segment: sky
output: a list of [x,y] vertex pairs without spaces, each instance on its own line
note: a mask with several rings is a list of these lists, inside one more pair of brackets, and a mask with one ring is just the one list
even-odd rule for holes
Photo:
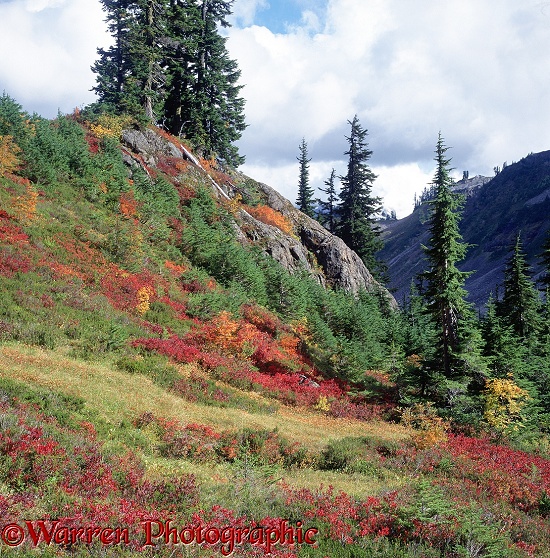
[[[433,180],[435,147],[439,131],[446,140],[457,179],[468,169],[470,177],[478,174],[493,176],[493,167],[519,160],[529,153],[550,150],[550,2],[533,0],[264,0],[235,0],[227,44],[230,56],[238,61],[248,127],[237,144],[246,161],[241,170],[256,179],[268,183],[294,202],[297,194],[299,145],[303,137],[307,141],[310,159],[310,184],[321,188],[334,167],[338,176],[346,173],[348,123],[356,114],[368,134],[368,144],[373,153],[369,164],[377,176],[372,193],[381,196],[385,207],[403,217],[412,211],[413,197]],[[110,44],[99,0],[0,0],[0,87],[29,111],[52,117],[92,102],[95,79],[90,67],[97,57],[95,48]]]

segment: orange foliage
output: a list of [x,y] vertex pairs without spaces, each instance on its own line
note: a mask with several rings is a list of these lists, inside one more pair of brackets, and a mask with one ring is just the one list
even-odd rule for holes
[[35,187],[27,179],[26,184],[26,191],[25,195],[17,197],[15,204],[16,211],[19,219],[25,221],[32,221],[36,216],[36,210],[39,194]]
[[180,265],[173,262],[169,260],[166,260],[164,265],[166,269],[173,273],[177,277],[185,273],[186,269],[183,265]]
[[432,403],[418,403],[402,411],[401,421],[406,427],[410,427],[414,429],[414,433],[411,437],[414,444],[418,449],[425,449],[447,441],[447,431],[449,430],[450,424],[438,415]]
[[119,205],[120,203],[120,212],[125,216],[130,218],[134,218],[137,214],[138,202],[135,200],[133,191],[129,190],[128,192],[124,192],[120,194]]
[[205,159],[201,157],[199,160],[201,167],[208,173],[215,171],[217,166],[216,162],[214,158],[206,159]]
[[212,327],[207,334],[207,340],[212,343],[225,350],[235,348],[236,334],[239,328],[239,323],[231,318],[231,313],[227,311],[223,311],[212,320]]
[[0,175],[3,176],[7,173],[11,173],[19,168],[20,162],[18,156],[21,150],[17,144],[13,142],[13,137],[9,135],[0,136]]
[[247,212],[258,220],[266,224],[276,227],[286,234],[293,234],[293,227],[291,222],[279,212],[266,205],[260,205],[255,207],[245,206]]
[[299,359],[300,357],[298,350],[298,346],[300,342],[299,338],[293,335],[289,334],[284,334],[278,339],[279,344],[284,351],[292,358]]

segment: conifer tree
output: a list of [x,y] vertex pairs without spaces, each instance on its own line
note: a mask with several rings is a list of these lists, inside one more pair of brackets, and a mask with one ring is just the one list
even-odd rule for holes
[[93,64],[92,69],[96,74],[97,85],[91,89],[96,92],[100,102],[108,111],[125,112],[132,112],[136,105],[140,106],[138,94],[140,87],[131,87],[132,81],[137,80],[136,58],[131,55],[132,36],[135,25],[134,14],[136,10],[136,2],[129,0],[101,0],[103,9],[107,14],[106,19],[108,29],[114,40],[114,44],[107,49],[98,48],[99,59]]
[[236,84],[241,74],[235,61],[230,59],[225,45],[226,39],[219,33],[219,27],[227,27],[233,0],[101,0],[115,44],[108,49],[98,49],[99,58],[92,68],[96,75],[97,86],[93,89],[98,95],[100,106],[112,112],[144,116],[148,121],[163,124],[171,133],[187,137],[208,156],[217,155],[231,165],[237,166],[244,161],[233,144],[245,129],[244,114],[244,100],[238,96],[242,86]]
[[[236,62],[230,58],[226,46],[226,38],[219,33],[218,26],[230,27],[227,18],[230,14],[233,1],[215,0],[200,0],[200,20],[193,26],[198,28],[196,49],[193,54],[191,63],[196,72],[191,90],[192,96],[184,96],[191,108],[188,120],[183,123],[183,134],[197,144],[203,146],[207,154],[216,154],[230,164],[236,166],[244,162],[244,157],[240,156],[233,142],[239,139],[246,126],[244,120],[244,100],[239,95],[242,86],[236,84],[241,74]],[[197,16],[193,5],[193,17]]]
[[431,213],[429,224],[430,239],[428,247],[423,247],[430,267],[422,274],[428,284],[424,293],[427,303],[427,311],[431,316],[438,333],[438,349],[436,357],[443,373],[448,378],[461,376],[463,369],[460,354],[468,329],[466,325],[471,317],[471,307],[465,300],[466,292],[463,286],[468,274],[457,269],[456,264],[464,258],[468,245],[463,243],[458,224],[463,203],[463,197],[450,190],[453,181],[450,175],[450,159],[445,156],[448,150],[440,133],[437,142],[435,159],[437,166],[433,182],[436,197],[430,201]]
[[544,267],[544,272],[543,276],[541,280],[542,284],[548,288],[550,285],[550,229],[547,234],[548,234],[547,238],[543,246],[543,252],[540,257],[542,263]]
[[142,72],[144,76],[143,101],[146,119],[152,122],[156,120],[158,105],[162,97],[162,91],[166,78],[161,68],[162,51],[157,46],[166,33],[165,26],[166,14],[164,0],[140,0],[141,8],[143,15],[143,23],[140,31],[144,36],[144,40],[135,42],[135,51],[143,67]]
[[304,137],[299,147],[300,154],[297,158],[299,165],[298,195],[296,202],[298,209],[310,217],[314,217],[315,215],[313,199],[314,191],[309,184],[309,162],[312,160],[308,158],[308,148]]
[[497,309],[498,305],[491,294],[486,306],[486,313],[481,324],[481,329],[484,342],[483,354],[488,358],[491,371],[493,376],[505,378],[509,373],[518,373],[521,369],[521,364],[525,356],[525,351],[520,341],[514,333],[512,326],[508,323],[499,315]]
[[161,52],[158,47],[164,34],[165,14],[165,0],[100,0],[107,15],[108,28],[114,39],[114,44],[107,49],[98,49],[99,58],[91,68],[96,74],[97,85],[93,89],[98,95],[100,103],[110,112],[131,114],[137,117],[144,115],[149,121],[153,120],[162,96],[161,92],[165,81],[161,67]]
[[531,339],[537,331],[539,326],[539,317],[538,313],[540,306],[539,296],[530,277],[530,270],[523,252],[520,234],[518,234],[513,248],[513,252],[506,264],[504,275],[504,291],[503,298],[499,305],[499,313],[506,318],[507,322],[511,325],[516,335],[525,340]]
[[317,199],[320,209],[318,219],[331,233],[335,233],[336,228],[337,206],[336,204],[339,198],[335,188],[335,170],[333,167],[330,177],[324,183],[326,187],[325,189],[319,187],[319,190],[327,195],[326,201]]
[[540,327],[535,341],[534,354],[530,366],[531,371],[530,378],[537,388],[541,406],[546,414],[545,421],[546,425],[550,425],[550,293],[547,289],[542,315],[541,313]]
[[338,208],[339,222],[337,228],[337,233],[351,249],[357,252],[371,272],[377,277],[381,277],[385,270],[383,264],[374,256],[382,247],[380,236],[381,231],[376,225],[376,219],[379,215],[381,210],[381,198],[372,195],[372,186],[376,177],[367,164],[372,154],[366,141],[367,132],[362,127],[356,114],[352,121],[347,121],[351,126],[350,136],[346,138],[349,144],[349,149],[345,153],[349,157],[348,161],[347,174],[341,178],[342,184],[340,195],[340,203]]
[[419,292],[418,286],[412,280],[407,300],[406,298],[403,305],[403,316],[406,324],[403,345],[405,352],[408,356],[397,378],[397,382],[400,398],[403,403],[409,403],[413,400],[425,398],[438,391],[439,386],[444,380],[441,373],[433,366],[437,334],[434,325],[425,310],[425,302]]

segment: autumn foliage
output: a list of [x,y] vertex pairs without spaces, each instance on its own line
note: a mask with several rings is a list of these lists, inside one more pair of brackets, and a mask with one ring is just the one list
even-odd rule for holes
[[8,173],[12,173],[19,168],[20,164],[19,154],[22,152],[18,145],[14,142],[13,137],[9,135],[5,135],[0,137],[0,176],[3,176]]
[[264,205],[259,205],[257,206],[244,206],[244,209],[251,215],[258,220],[266,224],[276,227],[286,234],[293,234],[293,225],[284,215],[268,206]]

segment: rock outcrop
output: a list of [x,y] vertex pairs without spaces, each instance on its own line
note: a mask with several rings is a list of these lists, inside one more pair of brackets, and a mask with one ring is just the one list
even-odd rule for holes
[[[344,289],[355,294],[362,290],[383,292],[392,307],[397,307],[395,300],[391,294],[375,280],[358,255],[345,244],[340,238],[327,231],[324,227],[295,208],[292,203],[268,185],[255,182],[254,186],[265,205],[282,214],[293,226],[294,234],[288,234],[276,227],[259,221],[244,209],[239,211],[239,224],[236,228],[237,236],[241,243],[256,245],[291,272],[305,270],[316,278],[321,284]],[[151,167],[155,167],[161,157],[181,157],[200,167],[200,163],[184,146],[170,141],[152,129],[144,130],[125,130],[121,139],[130,152],[125,154],[125,159],[130,166],[135,165],[140,161]],[[234,173],[240,186],[232,185],[229,181],[221,186],[208,176],[208,180],[219,197],[228,199],[240,192],[246,183],[246,177],[239,173]]]
[[301,267],[319,278],[322,283],[357,294],[360,290],[381,291],[385,293],[392,307],[396,308],[397,304],[392,295],[375,280],[358,255],[352,250],[338,237],[332,234],[320,224],[295,208],[292,203],[268,185],[256,183],[256,188],[260,190],[261,195],[266,205],[279,212],[292,223],[299,241],[271,226],[246,218],[246,237],[260,243],[264,250],[291,272]]

